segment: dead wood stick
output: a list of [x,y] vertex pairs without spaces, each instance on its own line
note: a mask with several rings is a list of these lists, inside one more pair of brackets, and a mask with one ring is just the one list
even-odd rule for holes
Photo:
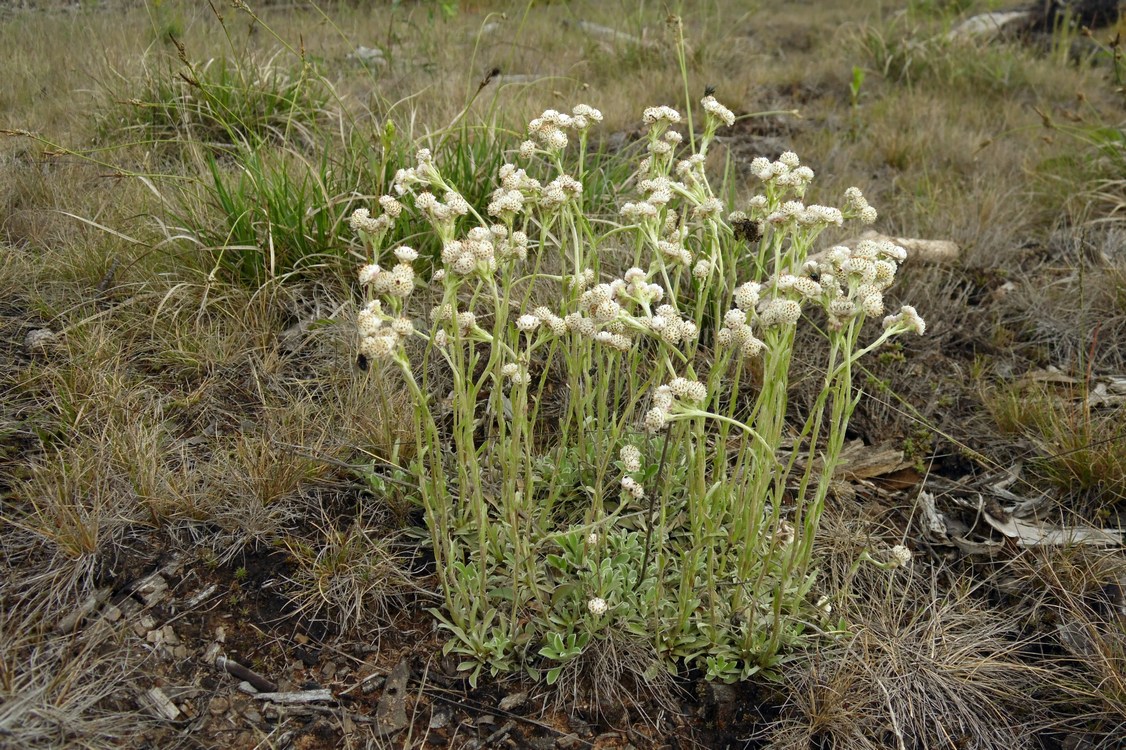
[[220,654],[215,660],[215,668],[226,671],[233,676],[246,681],[262,693],[274,693],[277,689],[277,684],[244,666]]
[[335,697],[330,689],[317,689],[313,690],[286,692],[265,692],[257,694],[253,697],[259,700],[263,700],[278,704],[288,704],[286,705],[334,701]]

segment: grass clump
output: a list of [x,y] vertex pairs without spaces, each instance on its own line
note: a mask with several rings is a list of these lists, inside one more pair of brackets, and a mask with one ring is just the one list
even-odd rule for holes
[[780,717],[769,729],[772,748],[847,747],[868,750],[883,748],[956,747],[971,749],[1035,747],[1031,729],[1038,719],[1027,703],[1045,676],[1023,660],[1019,620],[983,606],[967,588],[942,594],[936,577],[903,566],[891,576],[871,575],[879,571],[863,570],[849,582],[851,595],[841,602],[843,614],[852,624],[851,634],[817,651],[808,661],[787,670],[783,678],[788,696]]
[[1036,453],[1029,461],[1029,468],[1035,477],[1054,486],[1061,496],[1097,502],[1100,509],[1106,511],[1126,498],[1126,437],[1117,408],[1101,409],[1090,406],[1089,395],[1075,388],[1053,389],[1041,383],[1010,388],[986,400],[1000,429],[1009,435],[1018,435],[1032,444]]
[[[262,63],[248,54],[212,58],[203,63],[192,63],[183,44],[177,42],[181,67],[178,71],[171,66],[158,72],[149,70],[141,81],[141,92],[116,98],[117,106],[107,111],[100,126],[102,139],[116,140],[123,136],[169,156],[227,152],[237,145],[256,149],[266,144],[314,144],[318,125],[330,119],[334,95],[326,79],[305,59],[290,67],[279,60],[280,53]],[[129,86],[120,83],[128,94]]]

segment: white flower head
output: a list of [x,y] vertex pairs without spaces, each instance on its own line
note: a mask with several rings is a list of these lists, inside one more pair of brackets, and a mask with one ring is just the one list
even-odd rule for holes
[[626,475],[621,478],[621,484],[623,491],[635,499],[640,500],[645,498],[645,492],[643,486],[630,476]]
[[381,270],[379,266],[375,264],[366,264],[359,269],[358,274],[358,279],[360,284],[365,285],[371,284],[381,272]]
[[397,338],[394,334],[383,335],[367,336],[362,339],[360,345],[360,353],[369,359],[376,360],[387,358],[394,352],[397,344]]
[[624,469],[628,472],[637,472],[641,470],[641,452],[636,446],[630,445],[625,445],[620,449],[619,457],[622,462]]
[[883,295],[878,291],[870,291],[861,301],[861,307],[866,315],[870,317],[876,317],[882,315],[884,311]]
[[913,555],[910,549],[903,545],[896,545],[889,550],[889,561],[896,567],[905,566],[909,564],[912,560]]
[[679,376],[671,381],[668,386],[674,396],[682,400],[694,403],[698,403],[707,399],[707,390],[705,385],[701,382],[687,379]]
[[737,288],[734,297],[735,304],[740,309],[746,312],[752,311],[758,303],[761,285],[755,282],[746,282]]
[[366,337],[379,335],[382,327],[382,320],[376,312],[365,308],[360,310],[357,316],[357,328],[362,338]]
[[692,214],[694,218],[702,218],[715,217],[720,215],[723,209],[723,203],[717,198],[713,196],[703,200],[693,209]]
[[608,610],[608,605],[605,599],[596,596],[588,601],[587,606],[590,613],[596,617],[605,614]]
[[659,407],[652,407],[646,414],[643,420],[643,423],[646,429],[651,432],[657,432],[665,427],[668,420],[668,411]]
[[395,334],[401,338],[405,338],[412,334],[415,330],[413,322],[408,318],[400,317],[392,320],[391,327]]
[[359,231],[363,225],[364,222],[370,218],[370,211],[365,208],[359,208],[354,210],[349,219],[349,224],[354,231]]
[[791,169],[796,169],[800,164],[800,160],[796,153],[788,151],[781,154],[778,159],[780,163]]
[[413,269],[408,264],[399,264],[394,267],[390,274],[388,282],[388,293],[392,296],[399,298],[406,298],[412,293],[415,287],[415,279]]
[[411,263],[418,258],[418,252],[412,248],[405,246],[401,246],[394,251],[394,253],[396,258],[403,263]]
[[529,376],[525,369],[519,365],[514,363],[509,363],[502,366],[501,371],[502,377],[509,381],[514,385],[527,385],[530,381]]
[[390,195],[384,195],[379,198],[380,205],[386,215],[393,219],[397,219],[400,215],[403,209],[402,205],[397,199]]
[[725,329],[737,330],[747,323],[747,315],[745,311],[739,308],[734,308],[725,313],[723,325]]

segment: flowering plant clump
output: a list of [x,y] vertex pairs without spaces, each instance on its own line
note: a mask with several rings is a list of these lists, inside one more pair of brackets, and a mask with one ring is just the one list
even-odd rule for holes
[[[550,109],[529,123],[527,139],[496,175],[497,187],[480,215],[445,178],[425,148],[372,210],[357,210],[350,222],[371,255],[358,274],[369,301],[357,314],[360,352],[371,361],[396,368],[413,396],[415,433],[410,470],[419,486],[445,603],[435,613],[450,636],[446,646],[469,676],[520,669],[554,683],[564,666],[598,638],[641,638],[668,668],[700,667],[712,678],[733,681],[775,666],[815,630],[831,630],[829,600],[816,591],[813,541],[858,394],[851,383],[855,362],[894,336],[926,329],[914,307],[887,314],[885,296],[907,254],[893,243],[865,240],[810,256],[822,231],[848,222],[873,223],[877,214],[855,187],[845,193],[841,208],[806,202],[815,173],[792,153],[751,162],[756,192],[736,211],[715,196],[703,165],[716,131],[734,122],[733,113],[710,95],[702,100],[702,132],[668,105],[645,109],[646,149],[636,172],[636,197],[595,217],[583,201],[586,137],[603,115],[582,104],[567,114]],[[821,392],[801,424],[785,424],[795,330],[816,325],[828,341]],[[442,246],[428,280],[421,277],[416,250],[383,244],[395,222],[408,220],[427,226]],[[891,559],[905,565],[910,553],[896,548]]]

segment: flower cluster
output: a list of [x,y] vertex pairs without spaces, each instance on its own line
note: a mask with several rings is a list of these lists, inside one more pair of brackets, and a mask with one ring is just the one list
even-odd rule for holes
[[696,325],[693,321],[682,319],[674,307],[670,305],[660,305],[653,316],[644,320],[644,323],[651,332],[670,345],[688,343],[697,339],[699,331]]
[[382,269],[378,264],[367,264],[361,267],[358,273],[358,278],[361,284],[369,287],[376,294],[402,299],[408,297],[415,288],[415,280],[412,262],[417,256],[416,252],[408,247],[402,247],[395,251],[401,262],[389,270]]
[[749,294],[742,295],[742,303],[738,292],[736,296],[737,307],[731,309],[725,314],[723,326],[717,334],[717,344],[722,347],[738,347],[746,357],[754,357],[761,353],[765,347],[764,343],[754,335],[753,327],[747,322],[754,314],[754,307],[757,303],[757,285],[749,282],[741,287],[754,286],[753,297]]
[[[495,240],[496,236],[491,230],[483,227],[473,227],[467,234],[464,240],[452,240],[445,243],[441,253],[441,261],[454,275],[465,276],[478,271],[487,275],[495,272],[497,265]],[[502,236],[507,237],[507,231],[502,225],[500,228]]]
[[454,220],[469,213],[470,207],[467,201],[455,191],[447,190],[443,197],[443,201],[439,201],[432,193],[425,191],[415,197],[415,207],[435,226],[444,225],[451,225]]
[[411,168],[399,169],[396,173],[393,180],[393,188],[397,195],[402,196],[412,192],[415,186],[427,187],[444,184],[438,171],[433,162],[433,157],[429,149],[421,148],[416,153],[416,167]]
[[846,202],[851,214],[856,216],[863,224],[871,224],[875,222],[877,218],[877,213],[876,209],[870,206],[858,187],[851,187],[846,190],[845,194]]
[[626,271],[623,278],[587,287],[589,281],[585,275],[575,283],[582,290],[578,300],[578,310],[560,319],[546,308],[537,308],[535,314],[559,336],[561,329],[572,331],[623,352],[631,349],[634,343],[627,333],[631,330],[651,334],[672,345],[693,341],[699,336],[699,330],[694,322],[682,319],[676,308],[670,305],[661,305],[652,313],[652,305],[659,303],[665,296],[664,288],[648,281],[647,275],[642,269],[634,267]]
[[577,200],[582,195],[582,183],[566,174],[558,176],[544,187],[540,202],[541,207],[547,210],[556,209],[573,200]]
[[501,367],[501,375],[514,385],[519,386],[530,384],[530,377],[526,369],[521,365],[514,363],[508,363]]
[[873,318],[884,314],[883,292],[893,283],[898,266],[907,256],[904,249],[887,240],[861,240],[855,247],[837,246],[830,249],[820,263],[808,263],[808,270],[817,273],[822,291],[821,297],[828,313],[831,327],[839,328],[853,317],[860,314]]
[[645,491],[642,485],[633,478],[627,474],[621,478],[621,486],[624,492],[628,494],[634,499],[640,500],[645,498]]
[[539,306],[533,311],[533,315],[547,328],[556,336],[561,336],[565,335],[568,329],[564,318],[557,315],[549,308],[545,306]]
[[381,239],[393,225],[392,217],[386,214],[373,218],[367,208],[359,208],[354,211],[349,219],[349,225],[353,230],[362,236],[366,235],[376,240]]
[[373,300],[357,313],[357,326],[360,336],[359,352],[368,359],[377,360],[389,357],[397,350],[403,340],[412,334],[415,330],[413,322],[409,318],[386,316],[379,300]]
[[643,122],[651,127],[663,125],[665,128],[670,124],[678,124],[681,120],[681,116],[678,111],[670,107],[662,106],[647,107],[643,112]]
[[701,105],[706,113],[706,117],[713,118],[717,121],[727,126],[733,125],[735,121],[735,116],[729,109],[716,100],[713,95],[707,95],[701,101]]
[[526,203],[537,201],[543,188],[538,180],[528,176],[524,169],[517,168],[514,164],[506,163],[499,168],[498,175],[501,185],[494,190],[487,208],[489,215],[509,221],[524,210]]
[[913,332],[919,335],[923,335],[926,330],[926,323],[913,306],[907,305],[903,305],[897,314],[885,317],[883,324],[884,330],[889,330],[894,329]]
[[534,154],[538,146],[550,152],[557,152],[565,148],[568,144],[567,130],[572,130],[580,133],[586,131],[592,123],[602,122],[603,116],[599,110],[584,104],[574,106],[570,115],[551,109],[547,110],[529,123],[528,132],[531,138],[522,144],[520,150],[521,156],[527,158]]
[[644,416],[643,423],[646,429],[652,432],[660,431],[666,425],[670,417],[676,413],[680,404],[700,404],[708,398],[707,388],[703,383],[678,376],[668,383],[657,388],[653,395],[652,406]]
[[[774,198],[789,192],[799,197],[803,196],[808,186],[814,178],[814,171],[807,166],[801,165],[798,156],[792,152],[784,152],[773,162],[764,157],[755,158],[750,165],[750,172],[764,183],[767,196],[758,196],[750,202],[751,208],[761,208],[766,206],[770,198]],[[799,203],[783,213],[781,217],[775,216],[774,221],[784,218],[794,218],[805,208]]]

